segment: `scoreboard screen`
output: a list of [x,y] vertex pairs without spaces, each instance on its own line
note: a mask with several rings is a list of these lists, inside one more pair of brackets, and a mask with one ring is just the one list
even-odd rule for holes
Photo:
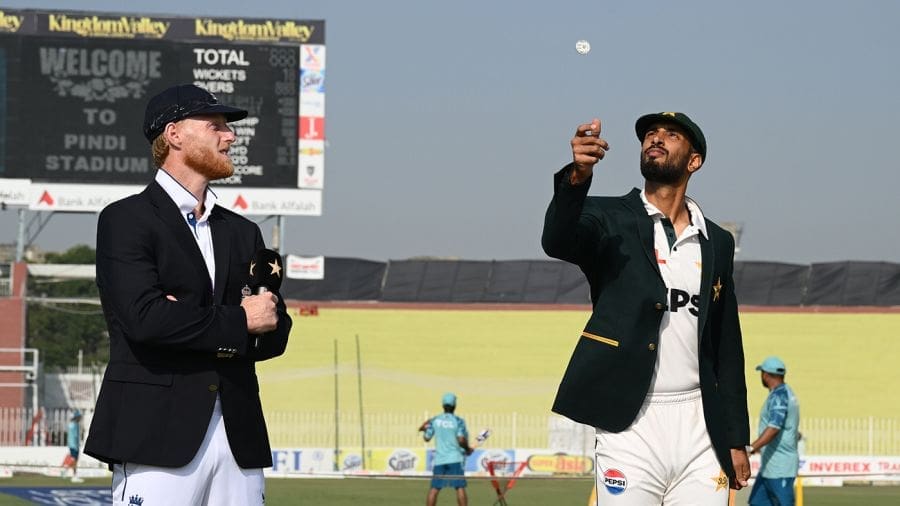
[[[310,137],[308,124],[324,129],[324,86],[303,86],[312,78],[324,81],[324,21],[258,20],[223,18],[174,18],[137,15],[5,10],[0,17],[0,177],[21,184],[26,180],[28,205],[33,209],[95,210],[120,193],[131,193],[153,180],[156,170],[142,129],[144,110],[149,98],[174,84],[192,83],[209,90],[221,103],[249,110],[249,117],[229,124],[237,136],[230,153],[236,171],[230,178],[215,182],[214,190],[234,199],[224,201],[240,213],[320,214],[324,145],[322,131]],[[285,205],[284,199],[301,200],[302,210],[294,204]],[[135,186],[110,192],[108,186]],[[268,190],[290,190],[293,195]]]

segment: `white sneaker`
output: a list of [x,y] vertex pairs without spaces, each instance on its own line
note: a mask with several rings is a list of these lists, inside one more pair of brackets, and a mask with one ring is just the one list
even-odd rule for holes
[[76,476],[74,476],[71,478],[71,482],[74,483],[83,483],[84,481],[85,480],[81,478]]

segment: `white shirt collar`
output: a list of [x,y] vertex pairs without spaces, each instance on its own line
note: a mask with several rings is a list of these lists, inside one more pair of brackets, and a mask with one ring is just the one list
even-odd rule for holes
[[[193,212],[198,203],[196,197],[168,173],[165,169],[160,168],[155,176],[155,180],[166,192],[178,207],[183,215]],[[207,185],[204,205],[205,209],[203,215],[196,218],[197,222],[203,222],[207,220],[217,201],[217,196]]]
[[[709,238],[704,216],[698,204],[689,197],[685,196],[685,201],[688,208],[692,226],[693,224],[705,238]],[[641,189],[640,197],[649,216],[658,216],[665,217],[665,214],[648,201],[645,190]]]

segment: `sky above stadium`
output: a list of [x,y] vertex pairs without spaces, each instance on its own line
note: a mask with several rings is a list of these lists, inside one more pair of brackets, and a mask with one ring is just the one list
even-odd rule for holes
[[[805,263],[847,260],[899,261],[900,239],[897,224],[900,183],[900,161],[891,151],[900,133],[900,66],[898,62],[900,3],[887,1],[846,2],[832,1],[538,2],[513,10],[513,2],[333,1],[160,0],[132,5],[110,0],[6,0],[5,8],[64,9],[110,12],[325,20],[327,45],[325,185],[322,216],[287,218],[286,252],[383,260],[425,255],[469,259],[546,259],[539,245],[543,216],[552,193],[551,174],[571,159],[569,142],[577,125],[598,116],[611,149],[596,171],[592,195],[620,195],[643,183],[638,168],[639,146],[633,128],[635,119],[646,112],[683,111],[701,125],[709,143],[708,160],[689,185],[690,194],[711,220],[744,224],[738,259]],[[44,250],[59,251],[76,244],[93,244],[97,218],[94,214],[55,215],[34,242]],[[0,244],[16,241],[17,215],[13,208],[0,213]],[[591,52],[579,56],[574,47],[580,38],[591,42]],[[261,223],[264,235],[270,238],[272,220]]]

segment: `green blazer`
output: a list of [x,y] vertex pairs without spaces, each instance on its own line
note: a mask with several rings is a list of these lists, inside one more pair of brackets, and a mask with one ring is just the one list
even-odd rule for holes
[[[637,188],[623,197],[587,197],[590,181],[574,187],[567,181],[571,164],[554,175],[555,191],[545,217],[542,245],[547,255],[578,265],[589,281],[593,311],[575,348],[558,390],[552,410],[578,422],[613,432],[620,432],[632,424],[646,398],[657,358],[660,322],[664,311],[668,310],[667,290],[655,258],[653,221],[646,211]],[[733,479],[734,473],[730,453],[730,448],[742,448],[749,443],[749,421],[747,409],[742,340],[733,282],[734,241],[731,234],[707,219],[708,239],[700,235],[702,266],[698,324],[699,334],[699,371],[706,426],[723,469]]]

